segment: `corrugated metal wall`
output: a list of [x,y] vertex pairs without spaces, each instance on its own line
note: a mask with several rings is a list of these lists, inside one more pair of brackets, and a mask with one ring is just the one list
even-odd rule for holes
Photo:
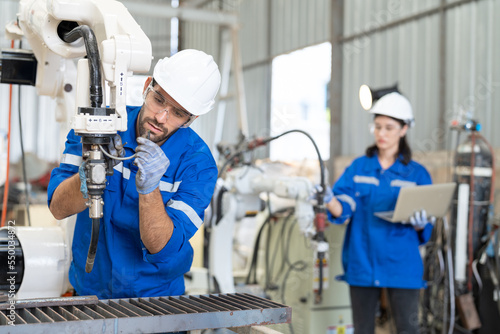
[[[499,55],[499,43],[494,40],[494,32],[499,30],[499,23],[493,19],[500,14],[500,2],[492,0],[474,1],[449,1],[446,5],[453,3],[459,5],[445,9],[445,47],[440,50],[440,13],[432,10],[440,6],[440,0],[414,1],[345,1],[345,37],[362,32],[367,34],[344,43],[343,125],[342,152],[348,155],[359,155],[371,141],[371,136],[365,130],[371,118],[361,108],[357,99],[357,90],[363,82],[376,87],[390,86],[397,81],[402,92],[408,96],[413,105],[417,126],[411,131],[410,138],[413,150],[426,151],[451,147],[450,131],[446,125],[462,111],[470,111],[483,125],[483,134],[495,146],[500,145],[500,137],[495,133],[493,124],[498,124],[498,116],[492,111],[499,99],[500,65],[494,58]],[[427,11],[430,15],[425,15],[380,32],[368,34],[369,30]],[[444,78],[440,78],[440,56],[443,56],[445,67]],[[440,79],[444,84],[444,104],[440,105]],[[444,117],[446,127],[439,123],[440,112]],[[354,137],[351,133],[360,133]]]
[[500,147],[500,135],[496,128],[500,121],[500,114],[497,110],[500,103],[500,37],[498,33],[500,29],[500,2],[493,0],[483,0],[452,9],[447,16],[447,30],[449,37],[447,44],[447,63],[446,68],[447,78],[446,113],[447,115],[459,109],[471,110],[479,121],[483,124],[483,135],[496,147]]
[[[270,130],[271,64],[273,57],[312,45],[321,43],[329,40],[329,0],[316,0],[312,1],[294,0],[257,0],[223,1],[215,0],[205,5],[203,9],[214,9],[228,11],[238,11],[240,20],[239,40],[243,71],[250,136],[262,136],[269,135]],[[183,47],[198,47],[213,54],[219,54],[219,50],[214,48],[215,42],[220,40],[220,32],[205,24],[191,23],[185,22],[182,27]],[[229,100],[227,106],[223,137],[224,141],[235,143],[239,137],[237,106],[234,100]],[[193,126],[208,142],[212,143],[214,124],[217,114],[217,110],[204,116]],[[232,82],[230,88],[235,92],[235,86]]]
[[[343,112],[342,117],[343,135],[341,143],[343,155],[361,154],[372,141],[372,137],[368,129],[372,117],[361,108],[358,98],[358,90],[361,84],[365,83],[374,88],[391,86],[397,82],[401,92],[409,98],[413,106],[416,120],[416,127],[411,130],[409,135],[413,149],[419,149],[415,142],[423,138],[431,138],[438,120],[439,66],[439,24],[437,15],[425,17],[419,20],[409,22],[398,27],[369,35],[370,30],[437,5],[439,1],[400,1],[400,5],[389,9],[387,1],[345,1],[345,25],[344,36],[348,37],[357,33],[367,33],[343,44]],[[436,149],[436,144],[432,143],[430,149]]]
[[[356,92],[362,82],[377,87],[399,83],[401,91],[407,95],[413,104],[416,116],[416,127],[411,131],[410,138],[414,150],[423,151],[439,149],[441,141],[449,145],[449,132],[439,121],[442,114],[446,123],[460,110],[472,111],[483,124],[483,134],[495,146],[500,146],[500,135],[493,130],[500,117],[494,110],[500,99],[500,67],[498,63],[500,48],[495,31],[500,31],[500,21],[495,19],[500,15],[500,2],[493,0],[468,1],[464,0],[446,1],[445,46],[441,47],[440,30],[441,24],[438,6],[443,2],[439,0],[352,0],[344,2],[343,50],[342,119],[342,135],[333,134],[332,141],[340,145],[342,155],[359,155],[373,139],[367,130],[370,116],[360,108]],[[332,0],[215,0],[204,2],[202,8],[239,14],[240,20],[239,39],[245,87],[250,135],[265,135],[269,133],[271,61],[275,56],[330,40],[330,21]],[[213,55],[222,67],[220,56],[222,29],[215,25],[181,21],[181,48],[197,48]],[[148,17],[134,16],[153,43],[153,51],[157,60],[170,52],[170,20]],[[236,142],[238,135],[238,117],[235,100],[228,99],[222,140]],[[217,116],[216,111],[196,121],[193,126],[212,148]],[[42,151],[50,144],[39,138],[42,131],[26,128],[26,151]],[[9,20],[15,19],[18,2],[13,0],[0,0],[0,22],[2,26]],[[5,131],[8,87],[2,84],[0,91],[1,96],[0,129]],[[49,130],[52,122],[47,115],[38,124]],[[35,119],[36,107],[24,118]],[[441,76],[440,57],[443,53],[444,76]],[[50,150],[42,154],[46,159],[55,155]],[[4,48],[10,44],[3,38],[0,45]],[[444,83],[444,97],[440,94],[441,82]],[[229,88],[234,92],[235,84],[232,80]],[[156,0],[160,4],[168,4],[168,1]],[[405,20],[412,15],[419,15],[413,19]],[[386,29],[373,32],[382,27]],[[30,100],[36,100],[33,94]]]
[[[500,13],[500,2],[493,0],[468,1],[412,0],[381,1],[352,0],[344,2],[342,113],[342,135],[332,134],[332,141],[340,143],[342,155],[359,155],[372,141],[372,137],[367,129],[371,120],[369,114],[361,109],[357,97],[359,86],[366,83],[376,88],[398,83],[401,91],[411,99],[415,112],[416,126],[409,135],[414,151],[424,151],[451,148],[452,139],[447,124],[462,110],[473,112],[475,117],[484,124],[482,133],[496,146],[500,145],[500,139],[494,130],[493,124],[497,124],[500,116],[493,112],[499,98],[500,67],[497,61],[500,50],[494,32],[499,31],[499,22],[494,20]],[[241,22],[240,38],[251,133],[261,134],[269,128],[270,64],[273,57],[311,45],[330,40],[330,1],[260,0],[242,0],[238,8]],[[184,36],[188,45],[193,46],[213,38],[200,37],[193,33]],[[441,25],[439,5],[445,5],[445,45],[441,47]],[[225,138],[232,141],[236,131],[225,127]],[[212,6],[224,5],[228,1],[213,1]],[[209,134],[210,128],[200,127],[200,132]],[[446,66],[441,73],[441,62]],[[227,122],[233,122],[228,115]]]

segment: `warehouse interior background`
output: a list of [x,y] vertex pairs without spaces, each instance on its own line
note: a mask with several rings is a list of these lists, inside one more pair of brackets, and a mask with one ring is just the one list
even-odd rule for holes
[[[480,133],[492,147],[494,174],[499,170],[500,136],[495,129],[500,122],[500,113],[495,111],[500,102],[500,1],[489,0],[164,0],[123,0],[122,2],[151,40],[154,59],[149,73],[137,74],[137,86],[141,87],[145,75],[150,75],[157,60],[187,48],[200,49],[213,56],[222,72],[223,79],[215,110],[193,122],[192,128],[205,140],[220,165],[225,162],[217,147],[221,143],[229,146],[262,137],[276,136],[293,129],[305,130],[317,144],[327,170],[327,182],[332,185],[354,157],[360,156],[374,140],[369,128],[373,117],[359,105],[358,90],[363,83],[375,88],[398,85],[399,90],[412,102],[416,126],[409,131],[409,142],[414,152],[414,159],[428,168],[435,183],[452,181],[455,149],[468,133],[452,126],[474,120],[481,124]],[[34,87],[1,84],[0,89],[0,187],[6,182],[6,165],[10,162],[11,196],[23,193],[23,153],[28,180],[36,187],[46,181],[51,169],[59,163],[72,112],[65,113],[51,97],[38,96]],[[251,159],[279,166],[285,174],[309,177],[314,183],[320,182],[317,155],[309,139],[299,133],[293,133],[251,151]],[[287,325],[275,326],[281,332],[334,334],[350,321],[350,314],[341,311],[349,306],[345,284],[332,281],[330,288],[339,290],[328,297],[328,306],[316,309],[311,301],[294,302],[291,294],[279,303],[293,303],[294,317],[303,309],[304,319],[295,321],[295,329]],[[51,218],[43,192],[31,191],[31,222]],[[18,0],[0,0],[0,26],[7,27],[15,20],[19,5]],[[331,257],[339,257],[344,227],[332,229]],[[0,48],[31,48],[25,41],[12,41],[3,30]],[[494,179],[494,220],[500,212],[499,181]],[[25,220],[25,202],[17,203],[11,217]],[[244,245],[247,231],[237,226],[243,253],[253,245]],[[10,158],[7,162],[7,135],[10,131]],[[131,96],[128,101],[142,103],[141,96]],[[332,260],[332,270],[341,270],[340,264]],[[203,255],[195,255],[195,259],[202,267]],[[301,272],[294,279],[300,287]],[[330,325],[325,318],[336,320]],[[242,270],[248,265],[243,259]],[[298,234],[296,243],[302,244]],[[9,126],[9,108],[12,112]]]

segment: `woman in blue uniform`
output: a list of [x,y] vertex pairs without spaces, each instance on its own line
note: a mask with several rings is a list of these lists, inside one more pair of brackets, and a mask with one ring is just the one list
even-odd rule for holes
[[419,333],[418,309],[419,290],[426,286],[423,276],[423,263],[418,248],[430,238],[433,226],[426,218],[425,212],[417,212],[411,217],[410,224],[392,223],[374,216],[375,212],[394,210],[395,205],[400,189],[406,187],[431,184],[431,178],[426,168],[411,159],[411,150],[406,139],[407,130],[414,124],[412,108],[408,100],[399,93],[394,92],[386,95],[377,101],[370,111],[374,116],[374,130],[375,144],[367,148],[365,155],[354,160],[341,176],[333,188],[334,198],[326,204],[330,221],[337,224],[347,224],[342,257],[344,274],[341,278],[349,284],[354,326],[356,334],[374,333],[376,308],[382,288],[387,288],[388,296],[398,333]]

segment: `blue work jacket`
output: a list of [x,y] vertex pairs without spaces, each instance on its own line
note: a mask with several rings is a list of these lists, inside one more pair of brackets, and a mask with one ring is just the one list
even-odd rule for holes
[[383,170],[376,155],[372,157],[363,156],[354,160],[351,165],[347,168],[333,187],[334,196],[341,202],[343,210],[342,215],[337,218],[328,213],[330,221],[337,224],[348,223],[345,235],[342,258],[344,273],[340,278],[352,286],[418,289],[426,286],[423,276],[423,264],[419,250],[419,246],[427,242],[432,232],[432,224],[428,223],[422,231],[418,232],[410,224],[392,223],[374,216],[375,212],[389,211],[394,209],[399,192],[402,187],[431,184],[431,178],[427,170],[415,161],[411,161],[408,165],[404,165],[398,158],[390,168]]
[[[190,128],[179,128],[161,147],[171,163],[160,181],[159,187],[167,213],[174,223],[174,229],[171,238],[165,247],[157,253],[150,254],[141,241],[139,227],[139,200],[135,180],[138,169],[133,163],[134,159],[125,160],[114,167],[114,174],[107,177],[107,183],[103,194],[104,206],[104,215],[101,219],[98,245],[94,266],[91,273],[85,273],[85,267],[91,233],[91,220],[87,209],[77,215],[72,250],[73,259],[70,267],[69,276],[70,282],[79,295],[95,295],[101,298],[117,298],[179,295],[185,292],[183,275],[190,270],[193,258],[193,251],[189,240],[203,223],[204,211],[210,203],[217,177],[218,171],[210,150],[201,138]],[[49,206],[54,191],[61,182],[77,173],[82,160],[82,148],[81,139],[72,129],[68,135],[60,166],[52,171],[48,191],[48,200]],[[136,137],[136,123],[140,107],[127,107],[128,119],[128,130],[120,133],[125,151],[125,156],[133,155],[137,146]]]

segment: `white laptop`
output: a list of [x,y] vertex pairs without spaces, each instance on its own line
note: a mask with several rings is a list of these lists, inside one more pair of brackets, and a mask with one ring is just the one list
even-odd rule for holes
[[434,216],[437,217],[441,217],[445,216],[449,208],[456,187],[456,183],[442,183],[438,184],[401,188],[398,197],[394,211],[377,212],[373,215],[390,222],[397,223],[405,221],[409,223],[409,219],[416,211],[425,210],[428,217]]

